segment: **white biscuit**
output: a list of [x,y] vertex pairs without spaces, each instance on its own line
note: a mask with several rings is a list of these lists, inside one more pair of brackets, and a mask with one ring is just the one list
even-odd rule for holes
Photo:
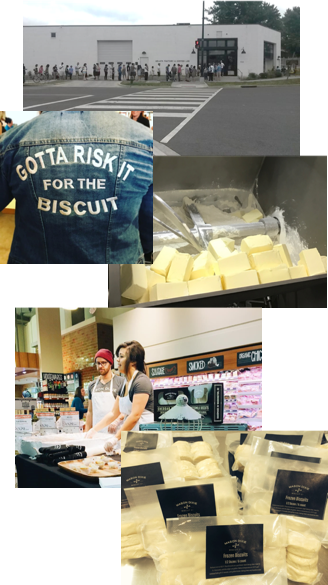
[[306,569],[300,569],[300,570],[290,566],[291,565],[287,565],[287,575],[290,580],[301,583],[309,584],[311,585],[317,576],[318,574],[318,570],[317,568],[308,570]]
[[173,444],[176,446],[180,459],[192,462],[192,457],[191,452],[190,445],[188,442],[184,441],[177,441],[177,442]]
[[317,567],[318,563],[319,556],[317,555],[316,555],[312,558],[305,558],[294,554],[287,551],[287,564],[297,569],[302,569],[304,568],[309,569],[313,569]]
[[193,459],[193,463],[195,464],[200,462],[200,461],[209,457],[213,457],[213,454],[211,446],[207,443],[202,441],[194,442],[191,446],[191,452]]
[[180,474],[183,479],[188,480],[199,479],[199,475],[196,468],[192,463],[188,461],[183,460],[179,462],[179,464]]
[[320,541],[314,536],[307,533],[302,534],[294,532],[288,532],[288,542],[287,551],[292,553],[300,557],[311,558],[318,554],[321,547]]

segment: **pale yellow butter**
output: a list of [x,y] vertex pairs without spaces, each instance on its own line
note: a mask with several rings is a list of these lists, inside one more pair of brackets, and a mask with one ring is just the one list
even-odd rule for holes
[[307,271],[308,276],[311,276],[325,273],[325,267],[322,260],[317,248],[312,248],[314,249],[305,250],[300,253],[300,261],[305,267]]
[[164,283],[166,282],[165,277],[159,274],[158,274],[152,270],[148,270],[147,268],[146,273],[147,277],[148,289],[149,290],[156,284],[160,283]]
[[147,291],[148,287],[146,272],[146,266],[143,264],[125,264],[121,266],[121,295],[126,298],[134,300],[137,300]]
[[222,290],[221,280],[220,276],[210,276],[212,277],[203,278],[189,281],[188,284],[189,295],[201,294],[209,292],[213,292],[217,291]]
[[300,278],[307,277],[307,274],[305,266],[301,265],[297,266],[295,266],[289,267],[289,271],[291,279],[295,279]]
[[188,254],[183,254],[177,253],[173,258],[168,274],[167,278],[167,282],[179,282],[188,281],[190,277],[194,262],[194,259]]
[[327,256],[321,256],[321,259],[323,263],[325,270],[326,273],[327,271]]
[[268,269],[272,269],[279,266],[283,263],[279,252],[274,250],[269,250],[271,251],[262,252],[249,255],[249,260],[252,267],[253,268],[258,271]]
[[229,289],[240,288],[257,285],[259,284],[259,279],[256,270],[248,270],[237,274],[227,275],[222,277],[222,283],[225,290]]
[[174,256],[178,254],[177,250],[168,246],[164,246],[163,248],[156,258],[152,266],[151,265],[151,270],[161,275],[166,277],[168,273]]
[[227,258],[223,258],[218,260],[218,265],[221,275],[227,275],[234,274],[251,269],[250,263],[246,253],[239,253],[235,255],[234,254]]
[[258,272],[258,275],[260,283],[263,284],[282,281],[286,280],[290,280],[291,278],[288,267],[284,265],[279,266],[274,268],[270,270],[262,270]]
[[181,282],[177,283],[163,283],[157,284],[152,287],[150,291],[150,301],[162,300],[167,299],[183,296],[188,296],[188,286],[186,282]]
[[121,304],[122,306],[131,305],[136,303],[137,302],[131,299],[126,298],[122,296],[121,297]]
[[230,250],[232,252],[234,251],[235,245],[235,240],[232,239],[227,237],[223,237],[225,238],[221,238],[222,240]]
[[192,280],[204,277],[213,276],[214,272],[215,259],[211,253],[207,251],[204,251],[194,258],[194,262],[193,267],[190,278]]
[[[229,249],[225,241],[224,242],[222,237],[217,239],[209,241],[208,250],[213,256],[216,260],[220,258],[222,258],[230,256],[234,248],[233,246],[232,251],[231,249],[231,244]],[[234,246],[234,242],[232,239],[233,245]]]
[[293,266],[288,249],[286,245],[284,244],[277,244],[279,245],[274,245],[273,250],[279,252],[281,259],[281,263],[285,264],[289,267]]
[[266,235],[258,235],[256,236],[249,236],[245,238],[241,241],[241,252],[244,252],[248,254],[252,254],[272,250],[273,248],[273,243],[270,237]]
[[257,222],[262,218],[263,218],[263,214],[257,209],[256,209],[247,213],[242,216],[243,220],[248,223]]

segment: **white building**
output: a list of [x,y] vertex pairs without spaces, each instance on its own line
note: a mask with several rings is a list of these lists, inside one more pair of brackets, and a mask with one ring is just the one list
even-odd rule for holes
[[[119,62],[126,63],[134,62],[142,66],[146,63],[156,71],[159,63],[163,75],[167,64],[177,64],[197,66],[201,64],[201,43],[202,29],[201,25],[179,24],[175,25],[77,26],[24,26],[24,63],[28,70],[32,69],[36,64],[45,66],[48,62],[52,68],[55,63],[59,66],[61,62],[70,65],[87,63],[89,70],[96,63],[114,63],[115,67]],[[204,25],[204,44],[203,63],[208,65],[222,60],[225,64],[225,74],[233,76],[239,75],[246,76],[250,73],[259,73],[280,66],[281,44],[281,36],[280,32],[258,25]],[[195,48],[196,40],[200,40],[200,49]]]

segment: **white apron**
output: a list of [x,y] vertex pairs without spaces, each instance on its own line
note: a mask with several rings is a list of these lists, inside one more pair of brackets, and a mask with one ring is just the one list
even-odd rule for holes
[[[133,375],[128,385],[127,395],[123,397],[119,397],[119,407],[120,413],[126,415],[122,424],[124,423],[127,417],[131,414],[132,410],[132,403],[129,397],[129,392],[132,382],[138,371],[136,371]],[[145,424],[154,422],[154,414],[148,410],[144,410],[138,421],[135,426],[130,430],[135,431],[139,431],[139,424]]]
[[[93,423],[93,427],[104,418],[105,415],[112,411],[115,403],[115,398],[113,394],[113,375],[110,386],[110,391],[95,392],[95,390],[99,380],[99,376],[97,379],[92,393],[92,401]],[[108,425],[99,432],[107,433]]]

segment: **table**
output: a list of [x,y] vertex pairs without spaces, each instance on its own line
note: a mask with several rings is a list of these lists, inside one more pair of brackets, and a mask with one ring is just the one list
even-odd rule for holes
[[37,462],[36,460],[30,459],[28,455],[20,455],[15,456],[15,461],[17,472],[18,484],[18,488],[101,488],[99,482],[94,482],[78,478],[58,467],[46,465],[46,464]]

